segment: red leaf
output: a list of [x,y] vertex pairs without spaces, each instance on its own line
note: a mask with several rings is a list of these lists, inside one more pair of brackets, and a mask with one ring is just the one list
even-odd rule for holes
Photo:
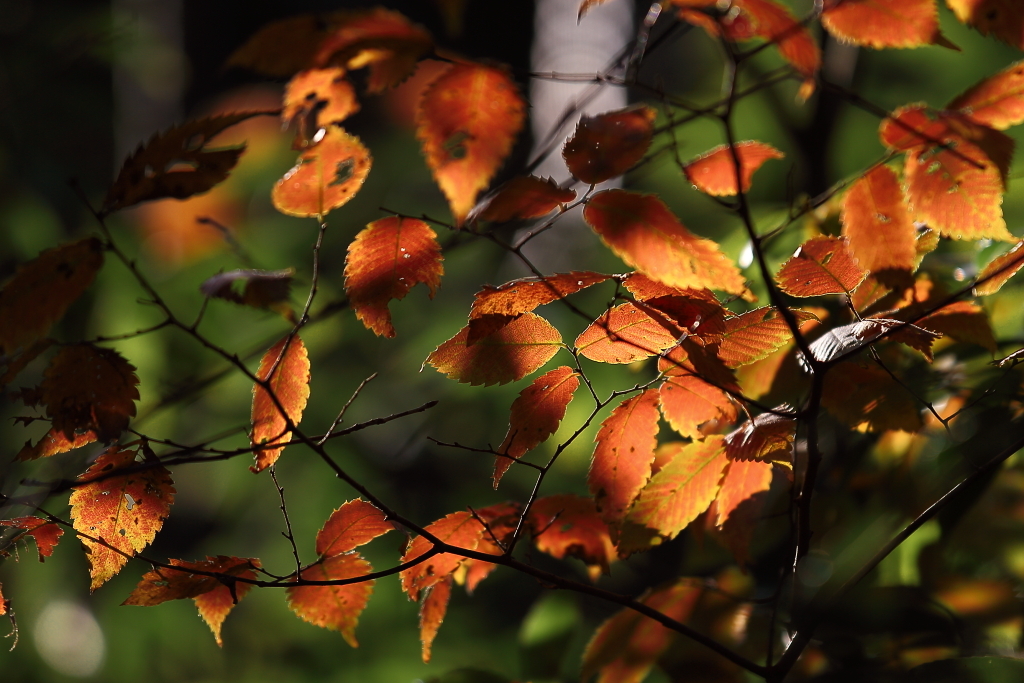
[[843,41],[876,49],[891,48],[909,48],[932,44],[950,45],[941,34],[935,0],[828,0],[821,17],[822,25],[833,35]]
[[[705,338],[718,344],[718,357],[728,368],[734,368],[763,359],[793,339],[790,329],[782,315],[775,308],[768,306],[754,310],[723,320],[722,331],[711,335],[704,335]],[[816,318],[812,313],[793,308],[791,311],[798,324]]]
[[665,285],[681,288],[706,288],[720,290],[735,294],[743,294],[747,292],[743,277],[734,264],[722,254],[716,242],[698,237],[689,232],[658,197],[619,190],[608,190],[594,195],[586,205],[583,218],[594,229],[609,248],[626,263]]
[[588,474],[588,487],[594,498],[603,519],[610,524],[621,522],[633,501],[650,476],[651,466],[654,456],[658,426],[657,392],[646,391],[620,403],[603,423],[596,439],[597,444]]
[[679,449],[676,454],[643,488],[629,513],[628,520],[655,530],[664,537],[673,538],[709,507],[717,495],[725,468],[728,461],[724,449],[724,437],[715,434],[704,441],[695,441]]
[[482,385],[503,384],[521,379],[537,370],[550,360],[557,352],[561,343],[561,337],[556,329],[544,319],[532,313],[525,313],[505,326],[470,344],[467,339],[470,329],[467,325],[456,335],[436,348],[425,362],[451,378],[463,383]]
[[983,35],[991,34],[996,38],[1019,49],[1024,49],[1024,6],[1014,0],[946,0],[947,4],[961,22],[974,27]]
[[509,430],[498,450],[508,457],[496,456],[493,479],[495,490],[514,459],[518,459],[544,441],[556,431],[579,384],[578,374],[566,365],[543,374],[522,391],[512,404]]
[[417,135],[422,144],[427,163],[449,203],[457,224],[461,225],[474,205],[477,195],[485,188],[508,154],[524,120],[525,104],[510,76],[502,69],[472,64],[456,63],[435,80],[422,95],[416,114]]
[[651,142],[656,111],[642,104],[633,107],[604,113],[594,117],[582,116],[574,134],[564,145],[563,155],[570,172],[580,181],[590,184],[597,184],[623,174],[638,162],[646,152]]
[[875,168],[852,185],[844,200],[842,216],[843,234],[847,239],[849,251],[862,269],[872,272],[888,269],[914,270],[917,257],[916,246],[917,232],[903,200],[903,195],[897,176],[889,167],[882,165]]
[[402,300],[417,283],[427,284],[429,297],[433,298],[443,273],[441,249],[436,240],[436,233],[423,221],[395,216],[374,221],[358,234],[348,247],[345,270],[345,288],[355,313],[368,329],[381,336],[394,337],[395,333],[388,307],[390,300]]
[[518,176],[506,182],[485,198],[468,215],[468,221],[482,220],[499,223],[536,218],[546,215],[556,208],[572,202],[577,196],[573,189],[561,189],[553,179],[544,179],[533,176]]
[[989,127],[1002,130],[1014,125],[1024,122],[1024,63],[1017,62],[972,87],[949,103],[946,109],[955,110],[974,121]]
[[26,535],[31,536],[36,544],[40,563],[51,556],[55,547],[63,534],[63,529],[55,523],[49,520],[36,517],[20,517],[15,519],[0,520],[0,526],[26,530]]
[[[506,548],[502,545],[510,540],[520,522],[522,507],[517,503],[501,503],[474,510],[475,514],[486,526],[476,550],[483,553],[501,555]],[[466,558],[459,569],[453,575],[454,580],[461,585],[465,584],[467,593],[472,594],[481,581],[485,579],[498,565],[479,559]]]
[[175,491],[169,471],[160,466],[150,466],[140,471],[122,474],[116,472],[135,466],[135,452],[127,450],[119,451],[115,445],[101,456],[80,478],[99,480],[75,486],[69,502],[72,507],[71,516],[75,530],[83,536],[81,540],[86,550],[92,580],[90,590],[94,590],[118,573],[128,560],[150,543],[161,528],[174,500]]
[[452,578],[449,576],[425,589],[420,608],[420,635],[422,646],[422,658],[425,664],[431,660],[432,644],[446,613],[452,586]]
[[531,509],[527,520],[534,538],[534,543],[539,550],[559,559],[570,556],[579,558],[592,569],[608,572],[610,563],[615,560],[616,554],[607,525],[600,517],[593,499],[569,494],[562,494],[537,499]]
[[665,374],[665,379],[659,390],[660,409],[666,420],[674,430],[684,437],[701,438],[700,426],[714,420],[724,424],[736,420],[736,409],[725,389],[739,391],[730,373],[717,359],[702,358],[703,350],[692,342],[685,342],[659,362],[659,370]]
[[[269,444],[285,444],[291,440],[291,433],[285,416],[296,425],[300,422],[309,396],[310,365],[306,350],[300,338],[288,335],[269,349],[262,359],[256,375],[259,380],[269,381],[269,392],[260,385],[254,385],[251,442],[254,447]],[[255,464],[249,469],[256,473],[274,464],[283,450],[283,446],[276,448],[263,448],[255,452]],[[285,414],[278,409],[272,396],[276,396]]]
[[82,447],[96,441],[97,437],[95,432],[90,430],[82,433],[76,433],[72,439],[68,439],[66,435],[61,431],[51,428],[34,446],[28,441],[18,454],[17,458],[22,461],[34,460],[43,457],[48,457]]
[[[684,166],[683,170],[688,180],[696,189],[713,196],[725,196],[738,194],[735,167],[732,153],[728,145],[721,145],[710,150]],[[784,154],[767,144],[755,141],[737,142],[734,146],[739,161],[741,173],[741,186],[744,193],[749,191],[753,175],[766,160],[784,158]]]
[[288,215],[302,217],[323,216],[347,203],[361,187],[370,170],[372,157],[358,138],[335,126],[329,126],[319,141],[302,152],[296,165],[277,182],[272,190],[272,201],[277,210]]
[[948,128],[944,122],[932,116],[927,106],[922,103],[900,107],[881,122],[879,129],[879,138],[891,151],[906,151],[922,146],[934,145],[941,142],[941,137],[948,132]]
[[[358,643],[354,633],[359,617],[367,604],[375,582],[369,579],[356,584],[293,586],[287,589],[288,606],[297,616],[314,625],[339,632],[350,646],[357,647]],[[305,580],[325,581],[357,578],[372,573],[372,566],[358,554],[350,553],[330,557],[303,570],[300,577]]]
[[[412,601],[418,600],[424,590],[438,583],[455,572],[462,564],[465,558],[449,553],[441,553],[400,572],[402,588]],[[441,541],[450,545],[468,550],[476,550],[486,530],[477,518],[467,511],[458,511],[443,517],[424,528]],[[401,560],[403,564],[411,561],[423,555],[432,547],[432,543],[423,536],[417,536],[410,543]]]
[[882,369],[875,365],[864,366],[851,362],[843,362],[830,369],[825,379],[821,405],[851,428],[863,428],[874,433],[896,429],[909,432],[917,431],[922,425],[919,409],[913,396],[903,387],[898,384]]
[[632,303],[625,303],[608,310],[578,336],[574,344],[582,356],[595,361],[616,364],[630,363],[658,354],[675,345],[682,331],[676,333],[665,328],[670,326],[664,318],[659,322]]
[[333,512],[316,536],[316,552],[322,557],[329,557],[348,552],[396,528],[387,520],[385,514],[373,505],[360,499],[347,502]]
[[802,297],[845,293],[849,295],[865,277],[866,273],[856,263],[850,253],[845,239],[830,237],[816,237],[804,243],[782,267],[776,276],[776,280],[780,289],[793,296]]
[[345,70],[339,67],[323,69],[310,69],[296,74],[287,84],[284,96],[284,106],[281,114],[282,124],[286,127],[299,118],[298,136],[300,144],[308,142],[320,128],[326,128],[333,123],[339,123],[360,110],[353,85],[345,77]]
[[976,279],[981,283],[973,289],[976,295],[989,295],[999,291],[1005,282],[1017,273],[1024,265],[1024,242],[1018,242],[1010,251],[995,258],[980,271]]

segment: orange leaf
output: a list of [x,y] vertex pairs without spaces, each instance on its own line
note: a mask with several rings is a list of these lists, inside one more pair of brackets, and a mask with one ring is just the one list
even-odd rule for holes
[[[793,339],[788,325],[776,308],[768,306],[753,310],[734,317],[725,318],[721,332],[704,338],[712,340],[719,345],[718,357],[728,368],[734,368],[763,359]],[[793,308],[791,311],[798,324],[816,318],[812,313]]]
[[695,441],[679,449],[677,453],[643,488],[629,513],[628,520],[655,530],[665,538],[673,538],[709,507],[717,495],[725,468],[728,461],[724,449],[724,437],[714,434],[703,441]]
[[607,574],[610,564],[617,558],[607,525],[600,517],[593,499],[569,494],[562,494],[537,499],[531,508],[527,521],[534,538],[534,543],[539,550],[559,559],[569,556],[577,557],[591,568],[597,568]]
[[[495,540],[502,544],[510,540],[520,522],[522,507],[517,503],[501,503],[474,510],[477,516],[486,526],[476,550],[483,553],[501,555],[504,551],[504,547],[498,545]],[[461,585],[465,584],[467,593],[472,594],[481,581],[485,579],[497,566],[493,563],[478,559],[465,558],[461,566],[453,575],[454,580]]]
[[958,341],[976,344],[994,353],[998,348],[987,314],[983,308],[971,302],[959,301],[943,307],[917,322],[917,326],[930,331],[949,336]]
[[796,424],[795,419],[772,413],[763,413],[746,422],[738,429],[726,436],[725,447],[730,460],[748,461],[753,460],[765,462],[792,461]]
[[652,139],[655,111],[643,104],[624,109],[608,112],[592,117],[582,116],[572,137],[566,141],[563,150],[563,157],[572,175],[584,183],[597,184],[623,174],[641,159],[649,147]]
[[358,138],[335,126],[329,126],[325,131],[321,139],[302,152],[295,167],[288,171],[274,186],[271,196],[275,208],[284,214],[300,217],[323,216],[347,203],[361,187],[371,167],[371,156]]
[[769,462],[765,462],[754,460],[730,460],[716,498],[716,506],[715,526],[722,526],[742,502],[762,491],[767,491],[770,487],[773,471],[773,465]]
[[596,446],[588,475],[588,488],[593,495],[602,518],[610,524],[621,522],[633,501],[650,476],[658,428],[658,394],[653,391],[645,391],[620,403],[603,423],[596,438]]
[[1014,125],[1024,122],[1024,63],[1017,62],[972,87],[949,103],[946,109],[955,110],[974,121],[989,127],[1002,130]]
[[394,525],[387,521],[385,514],[373,505],[360,499],[355,499],[347,502],[333,512],[316,536],[316,552],[322,557],[329,557],[348,552],[394,529]]
[[[629,608],[625,608],[600,626],[587,645],[583,655],[581,681],[588,681],[598,674],[597,683],[640,683],[672,642],[673,632],[661,624]],[[699,579],[682,578],[667,588],[660,589],[641,597],[640,602],[674,620],[686,622],[703,590]]]
[[[456,571],[462,564],[465,558],[449,553],[441,553],[400,572],[402,588],[412,601],[418,600],[425,589],[436,584]],[[458,511],[451,514],[426,526],[425,530],[432,534],[441,541],[450,545],[468,550],[476,550],[486,530],[477,518],[467,511]],[[432,547],[432,543],[423,536],[417,536],[410,543],[401,560],[403,564],[411,561],[423,555]]]
[[525,117],[525,104],[510,76],[502,69],[472,64],[456,63],[433,82],[422,95],[416,114],[417,136],[422,144],[427,163],[447,199],[457,223],[461,225],[474,205],[477,196],[487,185],[510,151]]
[[345,288],[355,313],[368,329],[381,336],[394,337],[395,333],[388,307],[389,300],[402,300],[417,283],[427,284],[429,297],[433,298],[443,273],[441,249],[436,240],[436,234],[424,221],[394,216],[372,222],[349,244],[345,270]]
[[282,123],[286,127],[300,117],[299,134],[301,143],[306,143],[320,128],[326,128],[333,123],[339,123],[360,110],[353,85],[345,77],[345,70],[339,67],[323,69],[312,69],[300,72],[290,79],[286,87],[284,97],[284,105],[281,115]]
[[866,276],[865,271],[857,265],[850,253],[845,239],[832,237],[816,237],[804,243],[782,267],[776,276],[776,280],[780,289],[791,296],[802,297],[845,293],[849,295]]
[[257,559],[225,556],[209,557],[204,561],[190,562],[174,559],[168,561],[178,569],[158,567],[144,575],[135,589],[121,605],[152,606],[171,600],[187,598],[193,598],[201,616],[211,629],[218,645],[222,647],[221,628],[224,620],[233,607],[253,588],[251,583],[233,581],[230,586],[217,577],[191,573],[192,570],[214,572],[232,577],[256,579],[255,568],[262,566]]
[[521,379],[539,369],[556,354],[561,343],[561,337],[556,329],[543,318],[532,313],[525,313],[508,324],[472,343],[467,342],[470,326],[463,327],[459,333],[436,348],[428,357],[425,362],[451,378],[463,383],[482,385],[503,384]]
[[701,438],[700,425],[715,420],[726,424],[736,419],[736,409],[725,389],[739,391],[730,373],[717,359],[702,358],[703,350],[688,341],[659,361],[659,370],[665,374],[665,380],[658,391],[661,412],[674,430],[684,437]]
[[946,124],[929,112],[927,105],[916,104],[900,107],[881,122],[879,129],[879,139],[892,151],[907,151],[918,147],[937,144],[948,131]]
[[935,0],[831,0],[827,2],[821,16],[822,25],[833,35],[843,41],[876,49],[891,48],[909,48],[932,44],[947,44],[939,29],[938,15]]
[[863,428],[872,433],[895,429],[910,432],[917,431],[922,425],[919,409],[913,396],[903,387],[898,384],[882,369],[875,365],[864,366],[851,362],[844,362],[829,370],[826,376],[822,397],[822,405],[830,412],[851,428]]
[[[734,159],[728,145],[722,145],[712,149],[685,165],[683,170],[688,180],[696,189],[713,196],[725,196],[738,194]],[[745,141],[734,144],[741,171],[741,186],[744,193],[749,191],[753,175],[766,160],[784,158],[784,154],[767,144],[755,141]]]
[[496,456],[493,479],[495,490],[514,459],[518,459],[544,441],[556,431],[579,384],[578,374],[566,365],[543,374],[522,391],[512,404],[509,430],[498,450],[508,457]]
[[51,556],[55,547],[63,534],[63,529],[55,523],[49,520],[30,516],[4,520],[0,520],[0,526],[26,530],[26,535],[31,536],[36,544],[40,563]]
[[608,190],[594,195],[586,205],[583,218],[594,229],[609,248],[626,263],[665,285],[681,288],[706,288],[720,290],[735,294],[743,294],[747,292],[743,277],[734,264],[722,254],[716,242],[698,237],[689,232],[660,199],[653,195],[643,195],[621,190]]
[[51,428],[34,446],[28,441],[18,454],[17,458],[22,461],[34,460],[43,457],[48,457],[82,447],[96,441],[97,437],[95,432],[91,430],[75,434],[72,439],[68,439],[64,432]]
[[663,319],[659,322],[632,303],[625,303],[608,310],[578,336],[574,344],[581,355],[594,361],[616,364],[631,363],[660,353],[678,343],[678,337],[683,332],[675,333],[665,328],[671,326]]
[[115,351],[86,344],[78,344],[65,347],[50,361],[40,388],[47,415],[51,418],[53,430],[62,432],[67,441],[78,441],[77,433],[94,431],[98,440],[109,441],[119,436],[136,414],[135,402],[140,397],[137,388],[139,381],[134,367]]
[[1003,284],[1020,270],[1024,265],[1024,241],[1017,243],[1010,251],[995,258],[980,271],[976,280],[982,283],[975,287],[974,291],[975,295],[989,295],[999,291]]
[[[297,616],[314,625],[339,632],[348,644],[353,647],[359,646],[354,633],[360,615],[367,605],[375,583],[372,579],[349,584],[293,586],[287,589],[288,606]],[[301,571],[301,579],[315,581],[326,581],[352,579],[364,576],[372,572],[371,564],[355,552],[330,557]]]
[[917,256],[916,247],[917,232],[904,203],[902,191],[897,176],[889,167],[883,165],[875,168],[854,183],[845,197],[842,212],[843,234],[848,240],[848,248],[859,266],[866,271],[873,272],[888,269],[914,270]]
[[776,44],[781,56],[793,66],[805,79],[804,98],[813,91],[813,78],[821,65],[821,54],[817,44],[806,27],[796,21],[787,9],[772,0],[733,0],[731,10],[718,21],[727,39],[738,41],[759,37]]
[[449,576],[425,589],[420,608],[420,634],[422,646],[422,658],[425,664],[430,661],[432,645],[446,613],[452,585],[452,578]]
[[91,285],[103,263],[103,245],[97,238],[88,238],[44,251],[34,260],[19,267],[15,274],[0,290],[0,319],[6,322],[0,326],[0,355],[12,355],[20,348],[27,348],[47,334],[54,323],[62,318],[70,305]]
[[996,38],[1019,49],[1024,49],[1024,6],[1015,0],[946,0],[947,4],[961,22],[974,27],[983,35],[991,34]]
[[71,516],[75,530],[83,536],[81,540],[86,550],[92,580],[90,591],[94,590],[118,573],[128,560],[150,543],[161,528],[174,500],[175,491],[170,474],[165,468],[148,463],[145,469],[122,474],[117,471],[135,467],[135,452],[127,450],[119,451],[116,445],[100,456],[80,479],[99,479],[94,482],[75,485],[69,502],[72,507]]
[[[268,382],[269,391],[258,384],[254,385],[253,395],[251,443],[255,446],[270,444],[285,444],[291,440],[291,432],[288,426],[288,420],[297,425],[300,421],[309,396],[310,366],[307,352],[300,338],[289,334],[269,349],[262,359],[256,375],[259,380]],[[274,448],[262,448],[255,453],[255,464],[249,469],[256,473],[275,463],[285,446]],[[274,400],[275,395],[284,413],[280,410]]]
[[575,190],[560,188],[552,178],[544,179],[533,176],[518,176],[506,182],[485,198],[469,213],[468,220],[472,222],[479,219],[499,223],[536,218],[546,215],[556,208],[571,202],[577,197]]

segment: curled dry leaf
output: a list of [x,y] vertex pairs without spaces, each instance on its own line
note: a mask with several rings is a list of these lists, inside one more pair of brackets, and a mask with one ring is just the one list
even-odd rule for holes
[[348,552],[390,531],[395,530],[395,526],[388,521],[384,513],[373,505],[360,499],[356,499],[347,502],[333,512],[316,536],[316,553],[322,557],[329,557]]
[[[307,351],[299,337],[288,335],[270,348],[262,358],[256,374],[257,378],[268,383],[267,389],[258,384],[254,384],[253,395],[251,444],[262,447],[255,451],[255,464],[249,469],[256,473],[275,463],[284,447],[264,447],[273,444],[285,444],[291,440],[290,422],[296,425],[300,422],[309,396],[310,366]],[[275,401],[274,396],[284,411],[283,415]]]
[[948,6],[961,22],[975,28],[983,35],[990,35],[1018,49],[1024,49],[1024,6],[1013,0],[945,0]]
[[463,383],[486,386],[516,381],[538,370],[556,354],[562,342],[561,337],[557,330],[543,318],[533,313],[525,313],[499,329],[471,343],[467,340],[470,330],[468,325],[453,337],[440,345],[429,355],[425,362],[451,378]]
[[979,284],[974,288],[974,293],[980,296],[993,294],[1001,289],[1005,282],[1015,275],[1024,265],[1024,241],[1017,243],[1010,251],[995,258],[980,271],[976,279]]
[[563,156],[570,172],[580,181],[590,184],[597,184],[623,174],[642,159],[651,143],[655,111],[644,104],[624,109],[608,112],[592,117],[586,115],[582,116],[574,134],[564,145]]
[[[287,590],[288,607],[300,618],[314,625],[339,632],[350,646],[357,647],[358,643],[355,637],[355,631],[360,615],[368,603],[375,582],[371,579],[347,584],[291,586]],[[304,569],[300,575],[300,579],[312,581],[331,581],[360,578],[372,572],[371,564],[355,552],[329,557]]]
[[889,330],[903,325],[902,321],[893,319],[879,318],[872,318],[859,321],[830,329],[809,345],[809,349],[813,357],[819,362],[830,363],[843,356],[860,350]]
[[427,163],[446,198],[457,223],[461,225],[473,207],[479,192],[485,188],[510,151],[524,120],[525,104],[513,80],[505,70],[474,64],[456,63],[438,77],[423,94],[416,112],[417,136],[422,144]]
[[736,165],[729,145],[722,145],[712,149],[685,165],[682,169],[688,180],[696,189],[713,196],[727,196],[737,194],[738,184],[744,193],[749,191],[753,175],[767,160],[784,158],[784,154],[770,145],[756,141],[737,142],[734,147],[740,166],[740,184],[736,179]]
[[[222,625],[229,612],[252,589],[252,584],[231,578],[256,579],[255,569],[261,566],[260,561],[254,558],[243,558],[228,556],[207,557],[204,561],[190,562],[174,559],[168,560],[175,568],[158,567],[144,574],[136,588],[122,605],[154,606],[170,600],[189,598],[193,599],[203,620],[208,624],[215,637],[218,646],[223,646],[221,631]],[[196,571],[223,574],[222,578],[192,572]]]
[[416,219],[394,216],[372,222],[349,244],[345,267],[345,289],[357,317],[369,329],[380,336],[395,337],[395,332],[388,307],[390,300],[402,300],[416,284],[422,283],[427,285],[430,298],[434,296],[443,274],[443,257],[434,231],[424,222]]
[[162,527],[174,500],[175,491],[170,474],[164,467],[149,463],[137,471],[118,474],[122,470],[135,467],[135,452],[113,447],[100,456],[79,479],[87,482],[73,487],[70,502],[73,525],[85,548],[92,580],[90,591],[94,590],[118,573],[128,560],[148,545]]
[[581,355],[594,361],[616,364],[630,363],[659,354],[677,344],[680,337],[686,332],[677,328],[664,316],[652,317],[632,303],[627,302],[608,310],[579,335],[574,344]]
[[275,208],[284,214],[301,217],[323,216],[347,203],[360,188],[369,172],[372,160],[370,154],[358,138],[335,126],[325,129],[322,138],[299,155],[298,164],[290,170],[277,182],[272,190],[272,198]]
[[282,124],[286,127],[297,121],[297,147],[304,147],[319,129],[327,127],[331,124],[339,123],[360,110],[353,85],[345,78],[345,70],[338,66],[324,69],[309,69],[296,74],[287,84],[284,96],[284,106],[281,113]]
[[611,562],[615,561],[616,553],[607,524],[602,519],[592,498],[568,494],[562,494],[537,499],[531,508],[527,520],[535,545],[540,550],[560,560],[569,555],[583,561],[591,571],[591,575],[594,579],[595,571],[607,573]]
[[804,243],[781,268],[775,277],[780,289],[791,296],[806,297],[833,294],[850,294],[866,276],[865,272],[855,261],[850,253],[845,239],[832,237],[816,237]]
[[910,48],[933,44],[954,47],[941,35],[935,0],[870,0],[858,2],[839,0],[826,0],[821,17],[822,25],[833,35],[843,41],[876,49],[893,48]]
[[1024,62],[1016,62],[1005,69],[973,86],[948,104],[947,109],[956,111],[978,123],[999,130],[1024,122]]
[[499,223],[542,217],[560,206],[570,203],[577,197],[575,190],[560,188],[552,178],[545,179],[534,176],[518,176],[508,181],[486,196],[469,213],[467,220],[471,222],[482,220]]
[[97,238],[88,238],[44,251],[34,260],[19,267],[12,278],[0,290],[0,320],[6,321],[0,327],[0,355],[12,355],[20,348],[27,348],[47,335],[54,323],[62,318],[70,305],[91,285],[103,263],[103,245]]
[[854,183],[844,198],[842,214],[843,234],[848,240],[848,248],[859,266],[869,272],[891,269],[914,270],[917,257],[917,232],[904,202],[899,180],[894,172],[887,166],[882,165],[873,169]]
[[796,426],[796,418],[772,413],[763,413],[744,423],[725,438],[726,453],[731,461],[746,461],[755,460],[763,462],[792,461]]
[[63,534],[63,529],[53,521],[37,517],[28,516],[5,520],[0,520],[0,526],[25,530],[25,535],[32,537],[35,542],[40,563],[51,556],[55,547]]
[[[294,269],[290,268],[276,271],[252,270],[237,270],[220,273],[209,278],[201,284],[200,290],[205,296],[222,299],[256,308],[269,309],[281,313],[294,322],[294,313],[288,304]],[[237,292],[234,287],[235,283],[240,281],[244,283],[241,293]]]
[[556,431],[579,384],[579,375],[568,366],[562,366],[540,376],[521,392],[512,404],[509,430],[498,449],[502,456],[496,456],[493,477],[494,489],[498,487],[501,479],[512,463],[512,459],[518,459],[544,441]]

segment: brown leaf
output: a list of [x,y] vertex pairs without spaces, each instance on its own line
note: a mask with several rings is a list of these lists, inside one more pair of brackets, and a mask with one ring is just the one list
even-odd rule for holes
[[97,437],[96,432],[91,430],[76,434],[70,440],[62,431],[51,428],[34,446],[28,441],[19,452],[17,458],[22,461],[34,460],[39,458],[52,456],[85,446],[96,441]]
[[960,21],[974,27],[983,35],[990,35],[1018,49],[1024,49],[1024,7],[1014,0],[947,0],[946,3]]
[[[310,367],[307,351],[299,337],[290,335],[285,337],[268,350],[261,360],[256,376],[259,380],[269,382],[269,391],[258,384],[254,385],[253,393],[251,442],[253,446],[264,446],[270,444],[284,444],[292,440],[288,420],[297,425],[301,420],[309,395]],[[261,448],[255,452],[255,464],[249,469],[256,474],[275,463],[285,446],[273,448]],[[283,409],[283,415],[272,397],[275,396]]]
[[[294,323],[295,315],[288,303],[290,298],[290,290],[294,273],[293,268],[275,271],[253,270],[237,270],[220,273],[209,278],[201,284],[200,291],[207,297],[219,298],[239,304],[257,308],[273,310],[280,313]],[[234,283],[240,281],[244,283],[241,294],[234,289]]]
[[0,520],[0,526],[25,530],[25,536],[30,536],[35,541],[40,562],[51,556],[55,547],[63,534],[63,529],[56,523],[47,519],[30,516],[4,520]]
[[643,157],[651,143],[656,112],[643,104],[624,109],[608,112],[592,117],[582,116],[573,135],[564,145],[563,155],[570,172],[580,181],[590,184],[597,184],[623,174]]

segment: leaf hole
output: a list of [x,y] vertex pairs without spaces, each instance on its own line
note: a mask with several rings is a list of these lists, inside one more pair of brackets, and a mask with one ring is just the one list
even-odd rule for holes
[[337,162],[334,179],[328,184],[331,186],[337,186],[345,183],[352,178],[354,172],[355,162],[353,157]]
[[443,142],[442,148],[450,159],[457,160],[465,158],[467,151],[465,143],[471,136],[464,131],[456,131]]

